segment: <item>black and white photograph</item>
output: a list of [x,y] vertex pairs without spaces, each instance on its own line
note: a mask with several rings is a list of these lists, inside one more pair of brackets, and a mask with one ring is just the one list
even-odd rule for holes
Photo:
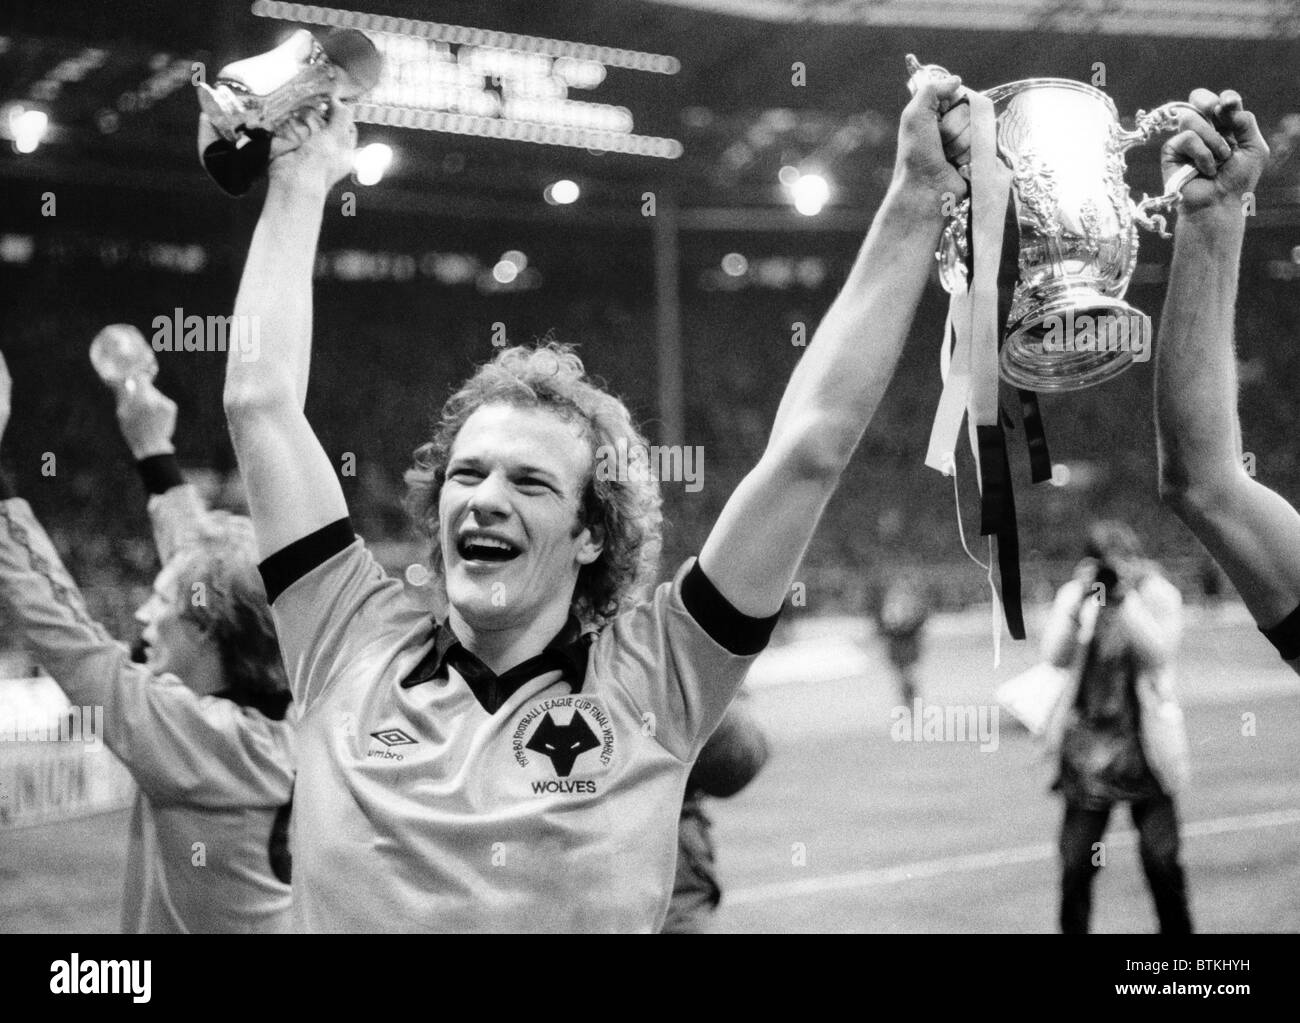
[[[1205,1002],[1228,1014],[1267,994],[1259,940],[1300,930],[1300,0],[358,0],[342,8],[272,0],[8,0],[0,25],[0,943],[37,956],[21,987],[83,1007],[150,1002],[152,984],[202,973],[175,935],[222,935],[203,956],[304,957],[303,936],[412,935],[884,935],[901,971],[954,952],[975,962],[1014,1006],[1028,955],[1076,959],[1100,1005]],[[1055,953],[1025,935],[1108,934]],[[239,950],[233,935],[280,935]]]

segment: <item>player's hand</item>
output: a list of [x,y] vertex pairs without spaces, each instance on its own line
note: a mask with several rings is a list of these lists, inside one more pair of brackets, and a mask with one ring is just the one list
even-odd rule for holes
[[294,116],[281,127],[272,141],[271,158],[268,175],[272,180],[290,180],[323,185],[327,190],[352,170],[357,134],[351,106],[331,97],[326,114],[313,109]]
[[1162,167],[1165,179],[1188,162],[1197,167],[1200,176],[1188,182],[1182,189],[1181,211],[1187,215],[1213,208],[1232,209],[1240,214],[1245,201],[1243,197],[1255,189],[1268,158],[1268,148],[1253,114],[1245,110],[1240,95],[1231,89],[1218,94],[1206,89],[1197,89],[1190,94],[1189,101],[1202,114],[1199,118],[1189,112],[1183,115],[1182,131],[1168,140],[1162,148]]
[[959,76],[938,78],[925,74],[915,76],[916,92],[902,113],[894,180],[905,187],[919,191],[936,201],[936,213],[941,209],[946,194],[961,199],[967,193],[968,185],[956,166],[968,164],[970,159],[969,104],[959,102],[964,91]]
[[4,356],[0,352],[0,441],[2,441],[10,417],[11,407],[12,380]]
[[175,453],[172,441],[177,417],[177,404],[163,394],[147,378],[136,378],[112,385],[117,399],[116,413],[121,433],[136,461],[155,455]]

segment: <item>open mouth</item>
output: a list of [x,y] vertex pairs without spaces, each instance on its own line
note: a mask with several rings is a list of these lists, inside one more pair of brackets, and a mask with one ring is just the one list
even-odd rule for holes
[[521,553],[520,549],[507,541],[494,537],[470,534],[461,538],[457,545],[457,551],[461,558],[467,561],[494,563],[506,562],[516,558]]

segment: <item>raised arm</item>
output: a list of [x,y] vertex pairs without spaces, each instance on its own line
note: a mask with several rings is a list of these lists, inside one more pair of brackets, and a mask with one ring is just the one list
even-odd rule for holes
[[[222,805],[245,806],[255,801],[273,807],[291,782],[287,755],[240,723],[242,711],[230,701],[201,697],[171,675],[154,676],[147,667],[132,662],[127,646],[114,640],[90,615],[82,595],[26,500],[0,493],[0,599],[25,647],[76,706],[102,714],[102,728],[97,735],[123,762],[141,787],[152,796]],[[10,382],[4,359],[0,355],[0,439],[7,425]]]
[[[1244,196],[1255,187],[1269,152],[1252,114],[1245,111],[1236,92],[1213,93],[1198,89],[1190,99],[1233,147],[1214,177],[1195,179],[1185,187],[1175,235],[1173,260],[1156,353],[1155,400],[1161,496],[1225,569],[1262,630],[1272,629],[1300,607],[1300,515],[1287,501],[1249,476],[1243,464],[1233,326],[1239,262],[1245,228]],[[1203,143],[1184,132],[1166,145],[1166,171],[1192,158]],[[1300,672],[1299,644],[1291,651],[1289,663]]]
[[148,495],[148,508],[156,547],[160,561],[164,565],[196,536],[208,509],[195,487],[185,482],[176,460],[172,441],[178,412],[176,404],[148,380],[129,380],[124,383],[112,385],[116,399],[116,415],[122,435],[134,459]]
[[312,320],[312,273],[326,198],[332,186],[347,172],[356,138],[349,107],[333,102],[328,125],[314,112],[290,128],[302,144],[271,161],[266,202],[255,230],[235,306],[235,330],[257,330],[257,344],[230,344],[224,402],[232,439],[247,489],[260,555],[265,558],[348,513],[336,472],[303,413],[311,348]]
[[[754,617],[768,617],[779,609],[821,515],[891,379],[931,268],[944,220],[945,195],[962,197],[967,185],[946,157],[940,131],[940,102],[953,100],[961,86],[958,78],[924,81],[902,115],[894,178],[841,293],[826,314],[788,384],[763,456],[730,498],[701,553],[700,566],[719,591],[739,610]],[[948,147],[955,158],[966,141],[960,137]],[[965,112],[962,105],[949,118]]]

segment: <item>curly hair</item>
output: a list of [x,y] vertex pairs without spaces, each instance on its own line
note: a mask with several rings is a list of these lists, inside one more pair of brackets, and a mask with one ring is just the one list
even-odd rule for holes
[[290,690],[258,565],[257,549],[250,519],[223,511],[211,511],[202,519],[193,538],[174,556],[178,603],[185,608],[183,613],[211,636],[216,643],[224,671],[228,694],[237,703],[256,706],[269,698],[285,697]]
[[581,359],[571,346],[550,341],[533,347],[519,346],[503,349],[448,398],[437,417],[433,438],[414,452],[414,466],[404,475],[408,488],[406,507],[418,529],[434,543],[431,558],[437,578],[443,579],[439,511],[439,502],[453,441],[469,417],[481,407],[497,404],[548,411],[579,427],[592,452],[592,469],[584,486],[578,522],[604,539],[600,557],[580,569],[571,605],[574,613],[586,624],[603,625],[640,597],[657,572],[662,540],[662,510],[658,481],[644,471],[609,475],[595,471],[601,450],[643,450],[646,445],[625,404],[588,377]]

